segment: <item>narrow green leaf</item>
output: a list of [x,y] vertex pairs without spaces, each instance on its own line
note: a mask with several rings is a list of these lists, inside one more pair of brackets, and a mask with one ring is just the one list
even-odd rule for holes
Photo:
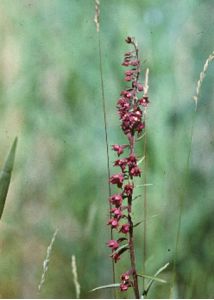
[[137,163],[137,165],[138,165],[144,161],[145,157],[144,155]]
[[0,172],[0,220],[1,218],[3,213],[5,202],[7,195],[10,183],[12,173],[14,162],[16,149],[17,143],[17,137],[16,137],[11,147],[7,157],[3,165],[3,167],[1,171]]
[[163,266],[164,267],[159,268],[157,272],[156,272],[154,276],[157,276],[158,275],[163,271],[169,266],[169,262],[167,263]]
[[119,247],[119,248],[114,251],[114,253],[122,254],[124,250],[125,252],[128,248],[129,244],[125,244]]
[[111,288],[116,288],[120,286],[120,284],[118,283],[114,283],[116,284],[111,284],[98,287],[95,288],[90,291],[93,292],[97,290]]
[[152,186],[154,184],[149,183],[147,184],[137,185],[136,188],[148,186]]
[[147,275],[144,275],[138,274],[139,277],[143,277],[147,279],[152,279],[150,280],[156,281],[162,283],[166,283],[166,281],[162,279],[155,277]]
[[169,263],[167,263],[162,267],[158,269],[158,270],[150,281],[147,287],[143,292],[143,296],[147,295],[153,283],[157,278],[156,276],[157,276],[169,266]]
[[139,221],[141,222],[137,222],[137,223],[132,226],[135,227],[136,227],[143,223],[145,221]]
[[139,141],[146,135],[144,134],[142,135],[135,140],[138,141]]

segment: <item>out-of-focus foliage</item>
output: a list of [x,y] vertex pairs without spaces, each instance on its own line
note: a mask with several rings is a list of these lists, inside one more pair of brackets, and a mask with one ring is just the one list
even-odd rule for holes
[[[0,0],[0,167],[13,137],[19,136],[19,144],[13,176],[3,217],[0,226],[0,296],[4,298],[71,298],[75,296],[71,267],[71,254],[76,256],[82,298],[96,298],[113,297],[108,289],[89,294],[91,288],[111,283],[111,264],[105,244],[109,236],[106,224],[108,216],[106,158],[99,71],[97,38],[94,21],[94,0],[19,0]],[[194,106],[193,98],[197,80],[206,58],[213,50],[213,0],[148,1],[101,0],[101,35],[105,92],[107,103],[108,128],[110,144],[124,142],[116,115],[115,104],[122,86],[123,70],[121,64],[123,53],[128,49],[123,39],[128,35],[135,36],[139,44],[144,69],[150,67],[150,95],[151,103],[148,113],[148,161],[147,180],[154,185],[148,187],[148,244],[147,275],[152,275],[168,261],[172,264],[174,254],[180,202],[183,196],[184,204],[176,267],[177,275],[173,293],[174,297],[191,298],[213,298],[213,258],[214,248],[212,232],[213,227],[214,163],[214,123],[213,119],[214,107],[214,68],[211,64],[202,87],[194,130],[189,172],[186,171]],[[45,283],[39,296],[38,289],[45,253],[54,231],[58,227],[59,231],[53,250]],[[155,282],[148,297],[168,298],[170,294],[170,283],[162,285]],[[142,262],[143,224],[136,228],[137,261]],[[142,220],[143,210],[143,199],[137,199],[136,204],[135,220]],[[170,282],[172,275],[172,266],[161,276]],[[123,257],[117,270],[125,270]],[[140,154],[144,145],[138,145]],[[111,162],[115,158],[111,152]]]
[[5,160],[5,162],[0,172],[0,219],[1,219],[3,212],[8,191],[11,179],[12,172],[15,158],[15,155],[17,143],[17,139],[16,137],[13,143]]

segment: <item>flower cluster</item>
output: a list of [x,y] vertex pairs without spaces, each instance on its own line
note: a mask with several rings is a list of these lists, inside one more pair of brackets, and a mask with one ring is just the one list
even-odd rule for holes
[[[128,87],[121,91],[119,100],[117,102],[117,109],[121,124],[122,130],[127,138],[128,143],[124,145],[114,144],[111,149],[117,153],[118,157],[114,162],[114,166],[120,169],[119,173],[112,175],[109,180],[111,184],[117,187],[119,191],[111,196],[109,200],[111,204],[111,217],[107,224],[119,235],[118,239],[108,241],[107,246],[111,248],[112,252],[111,256],[115,264],[121,257],[121,255],[127,250],[134,252],[131,235],[133,234],[133,225],[131,217],[132,203],[132,199],[134,188],[133,178],[136,177],[141,176],[141,170],[138,165],[138,161],[134,149],[136,138],[140,136],[145,127],[144,114],[145,109],[149,103],[147,95],[144,95],[144,86],[139,82],[140,68],[140,62],[138,58],[138,51],[137,46],[133,38],[128,37],[125,41],[135,47],[133,51],[125,53],[124,60],[122,65],[128,68],[125,72],[125,82],[128,82]],[[126,291],[131,286],[133,286],[133,283],[129,276],[135,273],[132,269],[132,272],[129,271],[121,275],[120,291]],[[129,155],[120,159],[120,155],[124,153],[125,149],[129,150]],[[121,244],[126,240],[126,245]]]

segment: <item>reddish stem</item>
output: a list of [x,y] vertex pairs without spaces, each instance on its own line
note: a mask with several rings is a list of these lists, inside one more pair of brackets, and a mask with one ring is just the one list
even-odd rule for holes
[[131,266],[132,270],[133,282],[133,288],[135,295],[136,299],[140,299],[140,296],[138,284],[138,278],[136,268],[135,250],[134,247],[133,228],[133,224],[131,216],[132,202],[132,196],[129,196],[128,199],[128,221],[130,226],[129,235],[129,247]]

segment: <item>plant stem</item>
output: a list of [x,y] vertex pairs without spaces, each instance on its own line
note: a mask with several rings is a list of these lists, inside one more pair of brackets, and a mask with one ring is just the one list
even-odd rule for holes
[[[147,141],[146,136],[146,128],[145,126],[144,139],[144,214],[144,225],[143,242],[144,243],[143,250],[143,273],[146,274],[146,266],[147,248],[147,184],[146,169],[147,165],[146,148]],[[145,290],[145,278],[143,278],[143,290]]]
[[[110,177],[110,168],[109,149],[108,134],[107,130],[107,126],[106,107],[105,99],[104,86],[103,74],[102,65],[102,56],[101,45],[100,32],[98,32],[98,40],[99,56],[99,60],[100,78],[101,83],[102,101],[103,113],[104,121],[105,139],[106,148],[107,160],[107,175],[109,179]],[[112,273],[113,283],[115,283],[115,265],[113,259],[112,261]],[[111,186],[108,180],[108,190],[109,198],[111,195]],[[110,202],[109,203],[109,209],[110,219],[111,217],[111,212],[112,206]],[[112,241],[113,237],[113,231],[111,227],[110,234],[110,238]]]
[[131,266],[132,270],[133,282],[133,288],[135,296],[136,299],[140,299],[140,296],[138,284],[138,278],[136,269],[136,265],[135,252],[134,245],[133,228],[133,224],[131,216],[132,200],[132,196],[129,196],[128,199],[128,221],[130,226],[129,235],[129,247]]

